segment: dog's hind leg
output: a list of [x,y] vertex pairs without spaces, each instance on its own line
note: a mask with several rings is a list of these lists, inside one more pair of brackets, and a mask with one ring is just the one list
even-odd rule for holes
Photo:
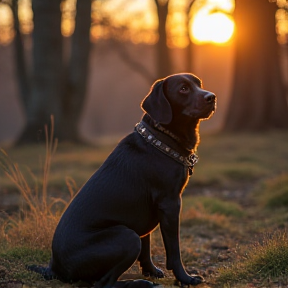
[[[142,279],[136,280],[127,280],[117,281],[120,275],[122,275],[137,259],[140,253],[141,249],[141,241],[138,235],[134,231],[127,228],[123,226],[123,230],[119,233],[117,238],[115,242],[115,248],[120,245],[124,245],[126,249],[121,248],[120,250],[122,255],[125,254],[125,257],[122,257],[120,262],[114,262],[113,260],[106,257],[105,261],[109,262],[114,264],[113,268],[110,268],[105,275],[102,276],[100,280],[96,282],[94,286],[98,288],[151,288],[153,285],[153,283]],[[114,252],[114,258],[115,256],[115,250]]]
[[[54,244],[53,259],[51,267],[53,271],[63,279],[70,279],[74,281],[82,280],[91,283],[95,282],[95,287],[102,288],[109,288],[118,285],[122,286],[124,282],[120,281],[115,284],[120,275],[124,273],[137,259],[141,250],[141,242],[140,238],[136,232],[130,229],[125,226],[119,225],[100,230],[83,233],[65,243],[69,243],[69,247],[65,246],[65,252],[60,251],[63,246]],[[132,281],[126,282],[125,287],[130,285]]]

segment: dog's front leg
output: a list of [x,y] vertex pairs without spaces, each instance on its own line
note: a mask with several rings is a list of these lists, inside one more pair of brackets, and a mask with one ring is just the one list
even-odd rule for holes
[[156,267],[153,263],[151,258],[150,245],[150,233],[142,238],[141,239],[141,244],[142,244],[141,248],[141,252],[138,258],[139,262],[140,260],[140,265],[142,269],[142,274],[145,276],[151,276],[159,278],[163,278],[165,276],[164,275],[163,271]]
[[160,205],[160,227],[166,251],[167,270],[172,270],[177,280],[181,282],[181,285],[196,285],[201,283],[205,280],[200,276],[191,276],[187,274],[183,266],[180,254],[179,235],[179,218],[181,203],[181,199],[171,199],[165,199]]

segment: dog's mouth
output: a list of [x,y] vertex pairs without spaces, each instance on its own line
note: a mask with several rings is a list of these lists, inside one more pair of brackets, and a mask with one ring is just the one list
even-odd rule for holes
[[199,118],[199,119],[203,120],[208,119],[215,113],[215,109],[211,109],[213,110],[207,111],[207,112],[202,114]]
[[[213,115],[216,110],[217,106],[217,104],[216,100],[215,100],[208,103],[206,103],[210,105],[205,105],[205,109],[204,107],[203,112],[204,117],[200,117],[201,119],[205,118],[204,119],[210,118]],[[202,114],[201,111],[200,114]]]
[[214,102],[211,106],[210,111],[208,111],[208,115],[209,113],[208,118],[212,116],[215,112],[217,107],[216,101],[214,101]]
[[214,102],[206,103],[206,105],[204,107],[190,110],[186,109],[182,112],[184,115],[198,119],[207,119],[211,117],[214,113],[216,110],[217,106],[216,101],[212,101]]

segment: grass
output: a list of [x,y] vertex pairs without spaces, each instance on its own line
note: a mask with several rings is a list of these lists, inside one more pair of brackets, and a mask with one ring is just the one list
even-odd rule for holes
[[284,208],[288,208],[288,173],[284,173],[277,176],[263,180],[259,185],[255,192],[256,196],[265,208],[272,209],[284,207]]
[[[43,164],[43,169],[42,180],[40,185],[37,177],[28,169],[28,173],[24,174],[19,167],[18,164],[13,162],[5,151],[1,149],[1,166],[6,176],[15,186],[19,192],[23,201],[23,206],[20,208],[19,213],[12,216],[8,216],[1,221],[2,227],[0,237],[0,241],[11,247],[19,247],[24,246],[43,249],[49,249],[51,245],[51,238],[60,216],[59,204],[63,205],[62,212],[69,203],[60,198],[53,198],[48,195],[48,183],[50,172],[52,158],[56,151],[58,141],[53,139],[53,118],[51,118],[52,124],[49,138],[47,126],[45,127],[46,135],[46,149],[45,160]],[[71,182],[68,182],[68,187],[70,191],[70,196],[73,197],[73,192]],[[53,209],[56,204],[59,209]],[[29,182],[33,183],[32,186]]]
[[[49,186],[57,190],[67,190],[65,178],[68,177],[74,180],[77,186],[78,187],[82,186],[89,176],[101,165],[113,148],[111,144],[101,147],[94,147],[90,145],[75,145],[67,143],[57,144],[57,153],[53,155],[53,164],[50,168]],[[17,163],[22,170],[29,168],[38,179],[40,185],[42,185],[43,163],[42,155],[45,155],[46,145],[38,144],[26,145],[28,146],[13,147],[5,149],[13,162]],[[15,189],[15,185],[10,181],[2,171],[0,171],[0,182],[3,189],[11,190]],[[33,184],[33,181],[29,181],[29,184]]]
[[241,281],[250,282],[252,278],[253,281],[266,285],[270,282],[275,280],[279,283],[288,283],[288,239],[287,232],[278,230],[272,234],[265,235],[263,239],[255,243],[248,246],[244,249],[237,251],[237,261],[228,267],[224,267],[219,270],[220,275],[216,281],[220,284],[234,284]]
[[[2,278],[0,275],[0,286],[2,282],[12,280],[21,281],[24,279],[26,284],[35,283],[35,281],[40,281],[42,280],[41,276],[35,273],[31,273],[24,267],[28,264],[33,263],[48,263],[50,256],[50,251],[45,250],[41,249],[30,248],[24,246],[20,247],[16,247],[8,249],[4,249],[0,252],[0,256],[1,262],[0,271],[2,271]],[[11,279],[11,275],[14,277]]]
[[[202,135],[198,153],[200,157],[183,197],[183,206],[181,220],[181,245],[182,259],[188,271],[198,270],[209,282],[222,286],[227,286],[251,283],[255,286],[271,281],[283,282],[287,275],[287,235],[286,231],[288,220],[288,166],[287,133],[270,132],[266,134],[250,134],[232,135],[226,134]],[[30,285],[38,287],[59,285],[59,283],[45,284],[37,274],[26,271],[25,265],[30,263],[47,264],[50,257],[51,238],[60,216],[74,194],[107,157],[114,145],[96,147],[55,142],[46,129],[47,141],[45,145],[36,145],[10,148],[2,152],[0,175],[0,195],[8,198],[12,195],[19,195],[21,200],[17,211],[0,214],[0,285],[12,279],[20,280]],[[165,269],[165,253],[159,229],[152,235],[152,246],[153,260],[165,273],[169,281],[161,283],[166,284],[173,279],[173,274]],[[140,271],[133,266],[131,271]],[[43,160],[39,155],[46,155]]]
[[205,210],[210,216],[210,214],[214,214],[223,215],[229,217],[242,217],[244,214],[244,212],[240,205],[234,202],[220,199],[215,197],[209,197],[197,196],[195,197],[191,196],[187,196],[189,197],[185,197],[185,200],[183,204],[183,212],[185,213],[187,209],[189,209],[193,208],[197,210]]
[[[244,217],[245,213],[241,207],[237,203],[230,201],[222,200],[218,198],[214,197],[192,196],[184,197],[181,218],[181,226],[186,228],[192,228],[199,233],[205,233],[205,235],[209,237],[213,237],[213,233],[217,232],[223,234],[227,234],[228,230],[231,233],[238,233],[231,224],[235,219],[240,219]],[[207,230],[204,232],[205,228]]]
[[262,134],[258,133],[248,134],[227,134],[203,135],[201,141],[198,151],[200,159],[195,168],[195,172],[191,180],[191,185],[195,185],[205,187],[210,186],[223,188],[232,187],[238,187],[247,183],[255,182],[264,178],[279,175],[283,171],[287,171],[288,167],[288,148],[287,150],[288,137],[288,133],[272,132]]
[[[198,149],[199,161],[195,167],[195,172],[189,184],[189,187],[235,187],[242,183],[246,183],[279,174],[283,171],[288,171],[288,164],[286,160],[288,157],[288,151],[286,146],[288,141],[288,134],[277,132],[272,132],[267,134],[237,134],[232,136],[228,134],[204,135],[201,138],[201,143]],[[78,187],[81,187],[87,179],[101,164],[112,150],[116,143],[111,143],[97,147],[86,145],[75,145],[67,143],[61,143],[57,145],[57,152],[53,157],[53,166],[51,167],[49,179],[49,186],[61,191],[66,189],[65,177],[68,176],[75,180]],[[6,150],[14,162],[18,163],[20,167],[24,166],[30,168],[37,177],[41,177],[42,173],[41,159],[39,159],[39,155],[45,155],[45,145],[35,145],[20,147],[12,147]],[[14,186],[0,170],[0,181],[2,189],[12,190]]]

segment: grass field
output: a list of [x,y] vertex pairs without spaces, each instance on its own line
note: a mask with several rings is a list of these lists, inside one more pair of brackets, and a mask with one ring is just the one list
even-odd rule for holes
[[[208,282],[207,286],[228,287],[279,286],[288,284],[288,237],[286,233],[288,214],[288,133],[270,132],[263,134],[226,134],[202,135],[198,153],[200,158],[183,196],[183,206],[181,218],[181,244],[182,258],[188,272],[199,273],[205,277]],[[7,166],[7,157],[2,153],[1,159],[5,169],[0,169],[0,209],[4,210],[0,215],[0,286],[9,283],[23,283],[35,287],[62,286],[59,281],[45,282],[37,275],[24,270],[27,263],[38,263],[47,264],[49,260],[51,238],[56,224],[61,214],[71,197],[101,164],[115,145],[111,143],[101,147],[67,144],[58,144],[56,153],[50,156],[49,177],[43,179],[46,153],[45,145],[38,145],[10,148],[6,152],[16,166],[11,166],[22,184],[17,186],[3,173]],[[157,229],[153,234],[152,243],[152,251],[155,264],[163,269],[167,277],[163,280],[157,280],[162,285],[173,285],[173,275],[165,269],[165,253],[160,234]],[[33,196],[23,201],[18,190],[25,189]],[[129,275],[139,273],[139,268],[136,264],[128,271]],[[21,170],[22,176],[17,175]]]

